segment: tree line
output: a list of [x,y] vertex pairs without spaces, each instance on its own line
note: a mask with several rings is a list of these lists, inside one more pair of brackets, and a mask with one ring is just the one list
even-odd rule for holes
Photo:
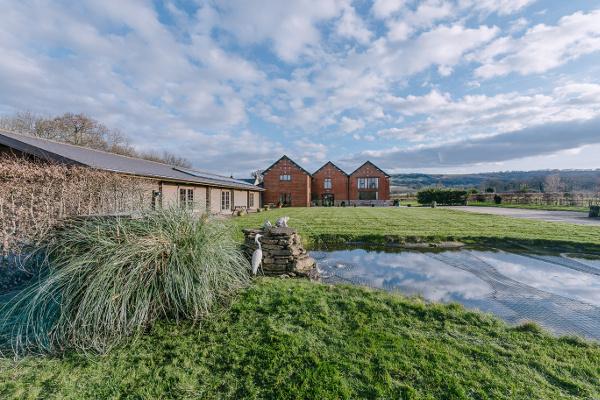
[[142,152],[135,150],[125,134],[118,130],[109,128],[100,122],[85,114],[66,113],[60,116],[46,117],[29,112],[20,112],[13,115],[0,117],[0,128],[8,131],[90,148],[127,156],[135,157],[187,168],[192,166],[190,161],[166,151],[158,152],[159,151]]

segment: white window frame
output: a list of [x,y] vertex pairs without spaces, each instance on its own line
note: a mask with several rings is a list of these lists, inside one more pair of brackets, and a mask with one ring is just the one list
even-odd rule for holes
[[324,178],[324,189],[332,189],[332,179],[330,178]]
[[282,181],[290,181],[292,180],[291,175],[292,174],[282,174],[279,176],[279,180]]
[[222,191],[221,194],[221,210],[230,210],[231,208],[231,195],[230,191]]
[[181,208],[186,209],[193,210],[194,208],[194,189],[192,188],[179,188],[179,203]]

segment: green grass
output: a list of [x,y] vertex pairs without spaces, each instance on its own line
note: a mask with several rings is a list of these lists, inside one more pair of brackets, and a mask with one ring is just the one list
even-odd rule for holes
[[469,202],[468,205],[471,206],[494,207],[507,208],[530,209],[538,210],[559,211],[566,211],[585,212],[589,212],[589,207],[575,206],[546,205],[530,204],[497,204],[493,202]]
[[576,247],[597,250],[600,243],[600,227],[529,220],[490,215],[463,212],[455,210],[424,208],[382,208],[374,207],[318,208],[287,208],[252,214],[232,220],[240,228],[261,226],[266,218],[274,222],[279,216],[288,215],[290,218],[289,225],[296,228],[309,245],[323,243],[341,243],[351,241],[373,243],[415,241],[431,241],[456,240],[471,243],[491,244],[498,245],[502,243],[518,243],[530,245],[547,245],[556,248]]
[[514,329],[492,317],[467,311],[459,305],[432,304],[383,292],[348,286],[331,287],[300,280],[262,279],[238,295],[230,306],[210,315],[200,327],[187,324],[160,324],[148,335],[131,344],[115,348],[108,355],[88,357],[69,353],[62,358],[26,358],[17,363],[7,359],[0,359],[0,399],[87,399],[128,398],[247,399],[512,399],[591,399],[600,397],[600,346],[572,338],[555,338],[547,335],[531,324]]

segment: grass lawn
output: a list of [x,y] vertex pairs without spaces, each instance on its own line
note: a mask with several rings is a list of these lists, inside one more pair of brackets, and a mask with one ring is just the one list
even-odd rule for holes
[[278,217],[285,215],[290,217],[289,225],[298,229],[303,238],[310,244],[327,243],[340,243],[351,241],[378,243],[393,241],[430,241],[457,240],[466,242],[498,245],[504,242],[508,243],[512,242],[530,244],[548,245],[556,248],[572,246],[598,250],[600,242],[600,228],[592,226],[582,226],[573,224],[536,221],[491,215],[468,213],[454,210],[425,208],[383,208],[373,207],[315,208],[287,208],[247,215],[233,220],[237,227],[260,227],[266,218],[274,223]]
[[507,208],[532,209],[537,210],[562,211],[588,212],[590,207],[570,206],[548,205],[526,204],[497,204],[493,202],[469,202],[468,205],[473,206],[494,207]]
[[533,325],[513,329],[491,316],[466,311],[461,306],[432,304],[383,292],[348,286],[333,287],[301,281],[264,278],[236,297],[230,306],[212,314],[201,326],[163,324],[134,343],[115,349],[107,355],[88,357],[72,354],[59,358],[30,357],[18,362],[0,358],[0,399],[165,398],[212,399],[357,399],[361,398],[410,399],[545,399],[570,398],[591,399],[600,397],[600,346],[571,338],[555,338],[538,331]]

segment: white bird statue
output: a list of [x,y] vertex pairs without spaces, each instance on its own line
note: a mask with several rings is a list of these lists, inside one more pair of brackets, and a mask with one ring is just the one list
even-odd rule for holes
[[280,217],[276,222],[276,227],[288,227],[288,223],[289,217],[287,216],[282,216],[284,217]]
[[255,239],[256,244],[257,242],[258,248],[253,252],[252,259],[252,274],[256,276],[258,269],[262,262],[262,254],[263,256],[261,245],[259,238],[264,236],[260,234],[256,234]]
[[271,224],[270,220],[265,220],[264,224],[263,225],[263,229],[270,229],[272,226],[272,222]]

